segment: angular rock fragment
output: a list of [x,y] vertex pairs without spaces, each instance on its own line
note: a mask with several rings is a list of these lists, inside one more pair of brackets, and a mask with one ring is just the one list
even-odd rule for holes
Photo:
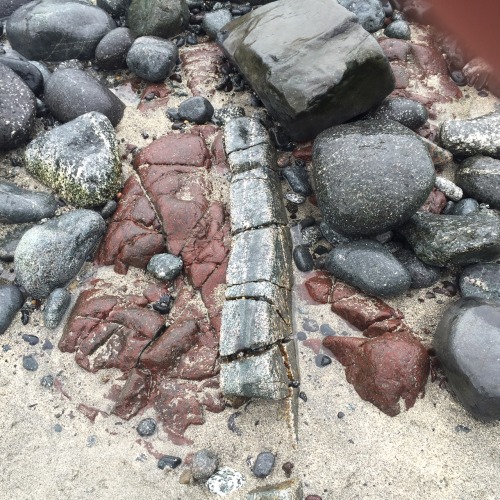
[[301,141],[310,139],[329,126],[344,122],[368,110],[377,104],[394,89],[394,80],[388,61],[373,37],[358,24],[355,16],[332,0],[281,0],[262,7],[226,25],[223,31],[223,48],[256,92],[269,111],[286,129],[292,139]]
[[221,387],[223,394],[227,397],[237,397],[254,398],[274,400],[280,400],[286,398],[289,392],[288,387],[289,380],[283,358],[278,347],[274,346],[270,350],[255,356],[248,357],[222,364],[220,377],[221,381]]

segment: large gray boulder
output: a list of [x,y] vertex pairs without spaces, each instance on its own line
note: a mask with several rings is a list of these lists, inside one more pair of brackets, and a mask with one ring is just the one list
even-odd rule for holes
[[342,123],[369,110],[382,101],[394,89],[394,79],[388,61],[374,38],[360,26],[353,14],[341,6],[334,0],[278,0],[255,10],[225,26],[221,33],[223,41],[222,46],[231,60],[246,78],[272,115],[285,127],[292,138],[299,141],[313,138],[321,131],[333,125]]
[[182,31],[187,27],[189,19],[189,11],[186,0],[132,0],[128,9],[127,24],[137,37],[146,36],[155,36],[164,38],[168,38],[176,35]]
[[35,0],[19,8],[8,20],[6,25],[7,37],[13,48],[27,58],[35,60],[60,61],[71,59],[77,59],[88,60],[93,58],[96,46],[104,35],[116,27],[115,23],[109,15],[101,9],[83,1]]
[[315,182],[317,199],[325,222],[333,229],[343,234],[357,236],[380,234],[403,224],[423,205],[434,185],[435,171],[427,149],[415,134],[397,122],[386,120],[369,120],[333,127],[318,135],[313,146],[313,174]]
[[42,225],[33,227],[24,234],[16,249],[14,259],[17,282],[34,298],[43,298],[48,296],[54,289],[63,287],[74,278],[103,234],[106,226],[103,218],[94,211],[86,210],[76,210],[49,221]]
[[447,377],[449,387],[461,403],[471,414],[480,419],[487,420],[500,420],[500,339],[500,304],[476,298],[462,299],[448,308],[438,325],[433,341],[436,352]]
[[30,143],[25,152],[25,166],[28,172],[55,191],[68,202],[78,207],[90,207],[102,204],[117,194],[121,185],[121,166],[115,132],[111,123],[104,115],[91,111],[67,123],[40,135]]
[[25,4],[29,2],[29,0],[0,0],[0,20],[8,17],[20,7]]

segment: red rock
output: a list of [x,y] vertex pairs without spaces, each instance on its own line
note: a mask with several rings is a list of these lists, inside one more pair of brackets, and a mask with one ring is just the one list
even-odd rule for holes
[[[160,108],[165,108],[168,104],[169,98],[171,91],[169,87],[164,84],[160,83],[153,83],[146,86],[141,95],[141,101],[137,107],[139,111],[144,112],[151,111]],[[155,95],[153,99],[146,99],[146,96],[150,96],[151,94]]]
[[304,284],[311,298],[315,301],[319,303],[324,304],[331,302],[331,295],[333,287],[332,277],[327,272],[318,272],[316,275],[306,280]]
[[434,188],[433,189],[428,198],[424,204],[419,211],[432,213],[436,214],[440,214],[444,209],[447,203],[447,199],[445,195],[440,191]]
[[429,39],[430,44],[423,45],[411,43],[411,47],[412,53],[415,59],[415,63],[427,74],[435,75],[439,74],[448,76],[448,69],[445,61],[441,53],[432,43]]
[[391,68],[395,79],[395,89],[406,89],[409,85],[410,81],[407,72],[403,67],[396,63],[390,63]]
[[212,166],[212,172],[218,175],[223,176],[228,176],[230,173],[230,169],[226,157],[223,139],[223,132],[218,132],[214,138],[212,146],[212,154],[214,158],[214,162]]
[[149,399],[151,388],[151,376],[146,372],[134,367],[131,371],[125,384],[121,390],[114,407],[112,413],[127,421],[138,413],[141,409],[147,405]]
[[390,38],[384,38],[379,40],[379,45],[389,61],[395,61],[406,62],[410,53],[410,44],[406,41],[398,39]]
[[308,162],[312,161],[312,145],[309,141],[309,143],[300,144],[292,153],[293,156],[298,159]]
[[429,373],[430,364],[427,350],[416,338],[407,332],[390,332],[373,339],[369,339],[346,337],[327,337],[322,342],[346,368],[346,377],[348,382],[352,384],[361,398],[370,402],[389,416],[395,416],[400,413],[400,398],[404,401],[407,410],[411,408],[419,395],[423,395],[425,386]]
[[399,318],[392,318],[373,323],[367,328],[363,332],[363,336],[370,338],[376,337],[388,332],[401,331],[406,331],[410,332],[410,330],[406,323]]

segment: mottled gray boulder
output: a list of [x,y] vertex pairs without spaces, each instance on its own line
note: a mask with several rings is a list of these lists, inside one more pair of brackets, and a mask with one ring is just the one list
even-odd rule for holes
[[244,230],[253,229],[273,224],[286,225],[288,221],[282,195],[280,181],[277,174],[272,170],[265,167],[261,167],[232,176],[230,191],[231,221],[231,229],[234,234]]
[[9,326],[17,313],[21,308],[24,302],[24,298],[23,295],[18,287],[13,285],[0,285],[0,334],[3,334]]
[[219,465],[219,459],[216,453],[208,449],[197,451],[194,455],[191,466],[191,472],[194,480],[199,481],[205,481],[211,476],[215,473]]
[[441,276],[441,271],[439,267],[431,266],[426,264],[419,259],[412,251],[403,248],[396,251],[394,255],[397,259],[406,269],[409,273],[411,278],[411,283],[410,288],[415,289],[426,288],[431,286],[439,280]]
[[13,48],[27,58],[35,60],[62,61],[73,59],[79,59],[88,60],[93,58],[95,49],[102,37],[116,26],[111,17],[104,11],[84,1],[35,0],[18,9],[8,20],[6,25],[7,37]]
[[333,229],[347,235],[359,236],[380,234],[399,226],[411,217],[425,202],[434,185],[435,171],[427,149],[412,131],[396,122],[388,120],[369,120],[333,127],[320,134],[313,143],[313,176],[315,181],[317,200],[325,222]]
[[269,143],[270,139],[266,129],[258,119],[246,117],[240,117],[229,121],[226,125],[224,131],[224,136],[225,150],[228,155],[234,152],[251,148],[263,144]]
[[115,132],[109,120],[103,114],[92,112],[81,116],[67,123],[40,135],[25,150],[25,165],[28,172],[36,177],[53,190],[57,192],[68,202],[79,207],[97,206],[114,197],[119,190],[121,183],[121,165],[118,153]]
[[222,320],[220,334],[220,356],[228,356],[249,350],[256,350],[273,344],[280,340],[283,340],[291,335],[290,327],[285,323],[271,304],[261,300],[244,299],[229,300],[224,303],[222,314]]
[[43,91],[44,80],[42,74],[39,69],[29,62],[28,61],[6,56],[0,56],[0,63],[8,67],[14,71],[24,82],[36,96],[40,96]]
[[244,149],[232,152],[228,157],[230,167],[233,174],[237,174],[260,167],[267,167],[276,170],[278,170],[276,150],[270,142],[267,142]]
[[28,225],[19,226],[12,230],[7,233],[4,237],[0,239],[0,260],[8,262],[12,262],[14,259],[14,254],[18,244],[24,233],[32,227],[29,223]]
[[415,130],[422,126],[428,120],[428,110],[420,103],[411,99],[396,97],[394,98],[389,98],[384,100],[380,106],[366,115],[366,118],[371,119],[387,119],[396,121],[409,128]]
[[275,346],[268,351],[264,352],[259,355],[246,358],[242,358],[228,363],[222,363],[221,368],[220,380],[222,393],[227,397],[238,397],[280,400],[288,397],[288,382],[287,371],[279,347]]
[[132,0],[97,0],[96,5],[116,18],[121,17],[126,15],[129,6]]
[[465,157],[477,155],[485,155],[500,159],[500,113],[492,113],[474,119],[452,120],[443,123],[440,128],[440,141],[442,146],[458,157]]
[[29,88],[18,75],[9,68],[0,63],[0,150],[7,150],[15,148],[28,141],[32,133],[35,121],[36,111],[36,106],[35,97]]
[[189,10],[185,0],[132,0],[128,9],[127,20],[128,27],[133,31],[136,36],[153,36],[167,38],[177,35],[187,27],[189,19]]
[[71,294],[63,288],[57,288],[51,292],[45,304],[43,315],[44,325],[50,329],[54,329],[59,325],[71,301]]
[[29,0],[0,0],[0,20],[8,17],[16,10],[23,5],[29,2]]
[[17,281],[27,290],[28,294],[34,298],[43,298],[49,295],[54,289],[63,287],[74,278],[105,231],[105,223],[101,216],[95,212],[88,210],[75,210],[31,229],[24,234],[16,249],[14,261]]
[[221,31],[224,26],[232,20],[232,16],[230,10],[226,9],[219,9],[211,12],[207,12],[204,16],[202,23],[202,27],[207,35],[213,40],[216,40],[220,31]]
[[0,181],[0,223],[5,224],[14,224],[30,222],[35,222],[45,218],[54,217],[58,205],[56,199],[49,193],[37,192],[24,189],[17,186],[9,182]]
[[72,120],[86,113],[94,111],[101,113],[107,117],[113,126],[117,125],[123,116],[125,105],[120,99],[107,88],[87,73],[76,69],[63,69],[53,73],[45,87],[45,103],[55,118],[64,123]]
[[95,55],[96,63],[102,68],[108,70],[115,70],[125,68],[127,67],[126,60],[127,54],[135,39],[132,33],[128,28],[120,27],[111,31],[103,37],[96,48]]
[[172,280],[180,274],[182,270],[183,262],[180,257],[167,253],[155,255],[151,258],[147,266],[147,271],[153,274],[156,278],[167,281]]
[[446,374],[449,387],[464,407],[476,418],[487,420],[496,420],[500,419],[500,343],[500,307],[498,303],[490,302],[475,298],[462,299],[447,309],[437,327],[433,342],[437,355]]
[[183,120],[186,120],[198,124],[202,124],[210,121],[215,110],[209,100],[201,96],[194,96],[187,99],[180,104],[178,110],[179,117]]
[[366,30],[372,33],[381,29],[384,25],[385,13],[380,0],[338,0],[338,3],[355,14],[359,22],[363,27]]
[[456,172],[456,182],[462,188],[466,195],[471,197],[481,202],[489,204],[493,208],[500,209],[500,160],[495,159],[488,157],[479,155],[467,159],[460,165]]
[[469,297],[474,297],[491,301],[500,302],[500,264],[494,263],[480,263],[468,267],[464,269],[460,277],[459,284],[461,293],[464,298]]
[[153,82],[161,82],[167,78],[174,68],[178,57],[178,51],[177,46],[170,41],[164,40],[158,37],[146,36],[135,39],[127,55],[126,61],[129,69],[145,80]]
[[333,0],[278,0],[255,10],[226,25],[222,33],[225,38],[222,45],[224,50],[248,81],[273,117],[281,123],[293,139],[300,141],[312,138],[327,127],[344,122],[369,110],[382,101],[394,89],[394,79],[388,62],[376,40],[358,24],[354,15]]
[[252,490],[246,495],[245,500],[302,500],[304,497],[302,486],[298,480],[293,479],[293,480],[286,481],[278,484],[262,486]]
[[390,23],[384,31],[384,35],[390,38],[395,38],[399,39],[410,40],[411,36],[411,32],[409,24],[403,20],[397,20]]
[[409,289],[411,282],[410,274],[402,264],[384,247],[380,243],[370,240],[361,240],[342,244],[334,248],[328,255],[325,262],[325,269],[333,275],[371,295],[382,297],[392,297],[400,295]]
[[489,262],[500,258],[500,220],[497,216],[483,213],[463,216],[453,215],[436,215],[419,212],[399,230],[412,247],[418,258],[428,264],[438,266],[448,266],[453,264],[464,265],[480,262]]

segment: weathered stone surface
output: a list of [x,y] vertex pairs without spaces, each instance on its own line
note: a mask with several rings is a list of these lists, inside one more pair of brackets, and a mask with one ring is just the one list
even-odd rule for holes
[[362,25],[364,29],[371,33],[380,30],[384,25],[385,14],[380,0],[339,0],[339,4],[352,12],[356,15],[358,22]]
[[374,119],[394,120],[411,129],[415,130],[422,126],[428,119],[428,113],[426,108],[420,103],[414,100],[403,98],[388,98],[383,101],[381,105],[372,112],[368,113],[367,118]]
[[448,201],[445,194],[435,188],[434,187],[424,204],[420,207],[419,211],[427,212],[435,214],[439,214],[442,213],[446,206]]
[[285,127],[292,138],[300,141],[310,139],[325,128],[348,120],[368,110],[378,103],[394,89],[394,81],[388,62],[377,43],[356,21],[355,16],[332,0],[281,0],[262,7],[226,25],[223,31],[225,37],[223,47],[229,56],[252,86],[271,114]]
[[208,449],[204,449],[199,451],[195,453],[191,466],[191,472],[194,480],[199,481],[205,481],[211,476],[215,473],[219,465],[219,459],[217,455],[214,451]]
[[332,278],[327,273],[321,272],[317,275],[312,277],[307,280],[304,284],[310,296],[314,301],[319,303],[324,304],[331,302],[331,297],[333,286]]
[[423,395],[426,382],[429,374],[430,363],[426,348],[409,332],[390,332],[373,339],[328,336],[323,341],[323,345],[332,351],[335,356],[346,368],[346,377],[348,382],[352,384],[361,398],[370,402],[389,416],[396,416],[401,412],[400,399],[404,401],[407,410],[413,407],[419,395]]
[[[425,201],[432,189],[435,177],[434,167],[426,148],[410,130],[396,122],[387,120],[365,121],[329,128],[315,139],[313,151],[313,174],[315,182],[317,199],[325,221],[331,228],[348,235],[376,235],[399,226],[411,217]],[[411,155],[406,154],[408,150],[412,151]]]
[[218,35],[224,26],[232,20],[232,16],[230,10],[226,9],[219,9],[214,11],[205,13],[202,23],[202,26],[206,34],[213,40],[217,40]]
[[12,262],[14,260],[14,256],[15,250],[20,240],[24,233],[32,227],[32,225],[22,225],[24,226],[19,226],[14,229],[6,234],[0,241],[0,260],[8,262]]
[[399,39],[410,40],[411,36],[411,32],[409,24],[403,20],[394,20],[384,31],[384,35],[391,38],[395,38]]
[[118,191],[121,183],[121,165],[118,152],[115,132],[112,125],[104,115],[96,112],[90,112],[40,135],[30,143],[25,152],[25,167],[29,172],[62,196],[68,202],[80,207],[87,207],[99,205],[114,197]]
[[260,121],[254,118],[240,117],[229,121],[226,125],[224,131],[224,141],[226,154],[230,155],[232,152],[248,149],[263,144],[269,143],[269,136],[265,128]]
[[49,218],[54,216],[58,206],[55,198],[49,193],[30,191],[19,187],[12,183],[8,182],[0,181],[0,223],[5,224],[13,224],[38,221],[44,218]]
[[115,28],[115,23],[106,12],[86,2],[76,1],[61,2],[57,0],[35,0],[21,7],[8,19],[6,27],[9,41],[13,48],[27,58],[34,60],[61,61],[72,59],[92,59],[97,45],[104,35]]
[[287,181],[290,186],[294,192],[306,197],[312,195],[312,189],[310,184],[307,170],[302,166],[295,164],[292,165],[287,167],[282,171],[283,176]]
[[10,68],[17,74],[36,96],[39,96],[43,93],[44,81],[42,74],[39,69],[29,62],[28,61],[19,59],[15,57],[0,56],[0,63]]
[[471,197],[481,202],[489,204],[493,208],[500,209],[500,160],[495,159],[485,156],[475,156],[464,161],[457,170],[456,175],[456,182],[462,188],[466,195]]
[[0,18],[3,19],[8,17],[17,9],[28,2],[28,0],[3,0],[0,6]]
[[490,261],[500,258],[500,219],[495,215],[487,213],[473,214],[464,216],[452,215],[433,215],[419,212],[399,230],[412,247],[418,258],[429,265],[440,266],[447,266],[453,264],[463,265]]
[[43,315],[45,328],[54,329],[58,326],[70,304],[71,298],[71,294],[66,290],[62,288],[57,288],[51,292],[45,304]]
[[282,356],[278,347],[274,346],[270,350],[255,356],[244,358],[227,363],[222,364],[220,377],[221,379],[221,387],[223,394],[227,397],[240,397],[279,400],[286,398],[288,395],[288,379],[286,370]]
[[180,104],[178,109],[178,113],[181,120],[186,120],[193,123],[202,124],[210,121],[214,113],[214,109],[209,100],[201,96],[194,96],[187,99]]
[[396,258],[380,243],[370,240],[361,240],[348,243],[340,244],[329,253],[324,268],[337,277],[369,294],[381,297],[391,297],[400,295],[409,289],[411,280],[410,274]]
[[496,113],[492,113],[473,119],[453,120],[445,122],[441,125],[440,132],[440,137],[441,145],[458,157],[465,157],[477,155],[482,155],[489,156],[500,159],[500,114]]
[[305,497],[303,495],[302,484],[298,481],[294,479],[277,484],[259,487],[249,492],[246,496],[246,500],[301,500]]
[[7,150],[15,148],[26,142],[30,137],[34,127],[36,111],[35,97],[27,85],[11,69],[0,63],[0,150]]
[[464,198],[458,202],[451,207],[446,213],[448,215],[467,215],[480,212],[480,206],[478,202],[474,199],[470,198]]
[[231,217],[231,229],[233,233],[275,224],[284,226],[288,222],[283,200],[279,178],[274,171],[265,167],[261,167],[232,176],[230,191]]
[[460,276],[459,284],[462,297],[476,297],[485,300],[500,302],[500,264],[492,263],[476,264],[465,268]]
[[229,356],[242,351],[259,349],[273,344],[280,340],[283,340],[291,334],[290,327],[286,325],[272,305],[265,301],[248,299],[237,299],[235,300],[227,300],[224,305],[222,315],[222,324],[220,334],[220,356]]
[[233,246],[227,272],[227,282],[228,286],[258,281],[267,281],[284,288],[291,289],[292,281],[291,256],[291,241],[289,229],[285,227],[268,227],[240,233],[233,237]]
[[487,420],[498,420],[500,416],[500,366],[498,362],[500,355],[500,304],[476,298],[462,299],[447,309],[437,327],[433,343],[438,357],[444,369],[449,386],[464,407],[477,418]]
[[17,313],[21,308],[24,302],[24,298],[18,286],[10,285],[0,285],[0,334],[3,334],[7,329]]
[[113,126],[117,125],[123,117],[125,106],[121,100],[106,87],[87,73],[76,69],[63,69],[53,73],[45,86],[45,103],[56,119],[65,123],[85,114],[93,111],[101,113],[107,117]]
[[265,167],[276,170],[278,169],[276,151],[270,142],[266,142],[249,148],[232,152],[228,157],[232,174],[239,174],[249,170],[261,167]]
[[24,234],[15,251],[15,266],[17,281],[27,290],[28,294],[35,298],[43,298],[49,295],[52,290],[65,286],[75,276],[82,266],[90,253],[98,243],[105,230],[105,223],[101,216],[95,212],[88,210],[75,210],[49,221],[42,225],[33,227]]
[[177,35],[186,28],[189,20],[189,10],[185,0],[132,0],[128,9],[127,18],[127,23],[130,29],[134,32],[136,36],[153,36],[167,38]]
[[125,15],[130,4],[130,0],[97,0],[96,5],[107,12],[111,14],[114,18],[118,18]]
[[245,482],[243,475],[239,472],[229,467],[222,467],[205,482],[207,487],[210,492],[219,496],[225,496],[234,492],[242,488]]

